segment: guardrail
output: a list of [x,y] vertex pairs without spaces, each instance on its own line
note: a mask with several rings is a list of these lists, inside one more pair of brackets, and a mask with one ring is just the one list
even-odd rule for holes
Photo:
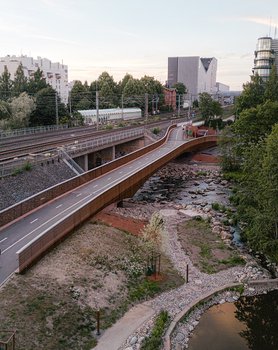
[[[42,191],[37,194],[30,197],[0,212],[0,227],[35,209],[53,199],[90,181],[138,157],[158,147],[165,142],[168,136],[168,132],[161,140],[154,143],[129,154],[123,157],[115,159],[115,160],[105,164],[73,178],[65,181],[57,185],[51,187],[46,190]],[[176,126],[174,125],[169,127],[169,130]]]
[[68,129],[68,125],[67,124],[63,124],[61,125],[53,125],[34,127],[26,128],[10,130],[4,131],[5,130],[0,131],[0,140],[3,139],[10,137],[14,137],[18,136],[34,134],[39,133],[47,132],[55,130],[59,130]]
[[[119,143],[124,140],[130,140],[135,138],[144,137],[144,127],[133,130],[120,131],[111,135],[104,136],[100,136],[92,140],[80,143],[76,142],[69,145],[63,147],[64,151],[71,157],[75,157],[90,151],[98,150],[103,147],[107,145],[112,144]],[[31,154],[27,156],[16,159],[0,162],[0,177],[11,175],[24,170],[25,167],[30,166],[34,166],[40,164],[48,163],[52,162],[53,163],[63,158],[63,152],[58,149],[50,149],[50,150],[40,153]]]
[[[58,222],[49,227],[37,237],[17,252],[18,256],[18,272],[22,272],[35,261],[51,247],[60,240],[68,233],[87,219],[101,210],[110,204],[128,197],[132,197],[145,181],[160,168],[184,152],[188,143],[187,143],[180,146],[167,154],[163,157],[158,159],[151,164],[143,168],[129,177],[121,181],[117,184],[113,185],[107,190],[103,190],[95,199],[90,202],[85,204],[73,213],[62,219]],[[213,137],[215,141],[217,136],[208,136],[203,138],[202,137],[202,142],[211,142]],[[201,139],[192,140],[193,146],[189,145],[189,149],[196,146],[196,142]],[[144,153],[137,154],[138,157],[146,152],[146,148]],[[168,132],[165,141],[168,138],[169,132]],[[139,152],[137,151],[132,154],[137,153]]]

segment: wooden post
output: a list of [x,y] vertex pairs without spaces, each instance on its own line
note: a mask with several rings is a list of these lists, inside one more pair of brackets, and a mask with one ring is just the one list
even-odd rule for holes
[[100,335],[100,312],[98,309],[97,314],[97,335]]
[[186,283],[188,283],[189,267],[188,263],[186,266]]

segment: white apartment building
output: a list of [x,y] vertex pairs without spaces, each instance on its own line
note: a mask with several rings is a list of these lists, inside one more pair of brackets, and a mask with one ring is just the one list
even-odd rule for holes
[[18,66],[22,63],[24,73],[27,78],[31,79],[38,68],[39,68],[43,71],[43,75],[47,83],[52,86],[52,88],[56,90],[61,98],[61,102],[66,103],[68,102],[68,66],[57,62],[52,62],[46,58],[37,57],[37,60],[31,57],[23,56],[12,56],[8,55],[0,58],[0,74],[4,73],[5,65],[11,75],[11,79],[13,80]]
[[192,101],[199,98],[197,96],[201,93],[206,92],[213,95],[216,91],[216,84],[217,62],[216,58],[202,58],[198,56],[191,56],[187,57],[168,57],[168,84],[171,88],[175,83],[180,82],[184,84],[188,90],[189,97]]

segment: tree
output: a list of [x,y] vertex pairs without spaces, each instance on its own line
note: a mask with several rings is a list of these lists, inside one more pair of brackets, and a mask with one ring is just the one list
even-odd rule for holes
[[220,116],[222,113],[222,108],[219,102],[212,99],[212,98],[208,93],[204,92],[204,93],[199,94],[199,108],[203,118],[204,118],[207,123],[208,121],[216,116]]
[[30,97],[26,92],[24,92],[18,97],[16,97],[11,100],[10,105],[11,110],[12,114],[12,117],[8,125],[12,128],[20,128],[27,127],[29,124],[29,118],[31,114],[36,108],[35,99],[34,97]]
[[118,87],[119,93],[122,94],[124,89],[126,85],[129,80],[129,79],[133,79],[133,76],[131,74],[127,73],[126,73],[123,79],[119,82]]
[[30,122],[31,126],[50,125],[52,125],[56,123],[56,91],[50,86],[43,89],[39,90],[37,94],[35,95],[36,99],[36,107],[35,111],[31,114],[30,118]]
[[187,94],[188,91],[186,87],[183,83],[179,82],[178,82],[171,87],[175,88],[178,95],[183,95]]
[[145,75],[145,76],[140,79],[141,82],[144,89],[144,93],[153,94],[162,94],[163,90],[163,86],[162,85],[159,81],[154,79],[154,77],[150,77]]
[[238,146],[239,154],[243,154],[245,149],[249,147],[252,144],[256,144],[260,140],[265,138],[271,131],[274,124],[278,122],[278,102],[267,101],[267,102],[254,108],[247,109],[242,112],[240,116],[235,122],[233,126],[233,130],[235,134],[239,141]]
[[120,99],[118,93],[118,87],[113,77],[108,74],[108,72],[104,72],[98,77],[97,84],[97,88],[99,92],[99,104],[100,108],[111,108],[118,107],[120,104]]
[[273,65],[271,71],[268,81],[266,82],[265,91],[265,98],[266,100],[277,101],[278,103],[278,79],[276,67],[277,66]]
[[13,85],[13,91],[15,96],[19,96],[22,92],[27,91],[28,81],[27,77],[25,77],[23,67],[21,62],[16,71],[14,80]]
[[39,92],[41,90],[46,88],[51,85],[46,83],[46,81],[44,77],[43,76],[43,72],[39,67],[36,72],[34,74],[33,78],[30,79],[27,85],[27,92],[34,95],[35,94]]
[[265,85],[261,77],[257,75],[255,75],[251,77],[251,82],[247,82],[247,83],[243,85],[243,91],[240,96],[236,99],[236,104],[235,108],[236,112],[236,115],[239,116],[242,111],[249,108],[255,107],[264,102],[265,100],[264,96],[265,90]]
[[162,241],[162,234],[164,227],[164,221],[160,214],[157,212],[152,215],[152,216],[148,225],[147,224],[143,230],[143,239],[147,244],[152,252],[156,252],[157,254],[160,250]]
[[5,65],[4,71],[1,76],[0,79],[0,99],[7,101],[11,96],[12,88],[13,84],[11,79],[10,78],[11,74],[8,71],[7,67]]
[[90,89],[87,85],[83,85],[81,81],[77,80],[79,81],[75,81],[70,94],[70,99],[71,107],[73,111],[91,108],[92,104],[91,99],[91,94]]

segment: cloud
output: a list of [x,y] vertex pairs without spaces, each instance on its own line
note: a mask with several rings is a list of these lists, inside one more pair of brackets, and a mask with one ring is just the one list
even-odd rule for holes
[[271,18],[259,17],[255,17],[249,16],[247,17],[241,17],[240,20],[254,23],[259,24],[270,27],[278,27],[278,22],[277,20],[270,17]]

